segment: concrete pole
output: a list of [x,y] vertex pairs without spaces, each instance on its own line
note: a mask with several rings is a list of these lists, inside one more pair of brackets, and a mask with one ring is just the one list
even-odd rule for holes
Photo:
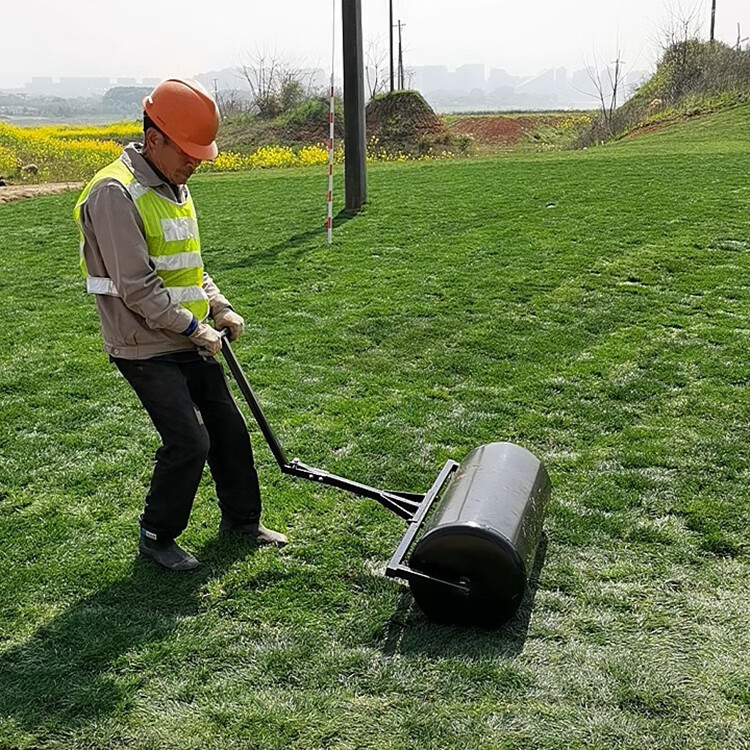
[[399,90],[401,91],[405,90],[405,85],[403,63],[402,33],[402,28],[404,25],[399,18],[398,25],[398,82]]
[[713,44],[715,40],[715,34],[716,12],[716,0],[713,0],[712,5],[711,25],[710,36],[710,40]]
[[344,65],[345,161],[346,210],[357,211],[367,202],[366,168],[365,90],[361,0],[342,0]]
[[389,29],[390,51],[390,92],[392,93],[395,87],[394,72],[394,39],[393,8],[393,0],[390,0],[390,18]]

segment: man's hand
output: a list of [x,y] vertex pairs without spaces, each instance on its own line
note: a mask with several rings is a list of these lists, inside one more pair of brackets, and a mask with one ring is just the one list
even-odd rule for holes
[[238,314],[229,308],[225,308],[214,316],[214,324],[217,330],[221,330],[227,328],[229,329],[230,341],[235,341],[241,336],[244,330],[244,319]]
[[221,350],[223,337],[219,331],[205,324],[201,323],[194,332],[189,337],[192,342],[201,349],[205,350],[210,356],[216,356]]

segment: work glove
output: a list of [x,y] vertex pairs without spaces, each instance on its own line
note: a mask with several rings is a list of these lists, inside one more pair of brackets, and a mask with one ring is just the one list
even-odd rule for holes
[[201,323],[189,338],[197,347],[210,356],[215,356],[221,351],[223,337],[219,331],[206,324]]
[[214,324],[217,330],[229,329],[229,333],[230,341],[234,341],[240,337],[244,330],[244,319],[230,308],[225,308],[214,316]]

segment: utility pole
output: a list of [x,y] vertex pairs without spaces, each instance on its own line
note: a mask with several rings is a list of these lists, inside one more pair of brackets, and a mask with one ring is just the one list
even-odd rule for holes
[[716,0],[712,0],[712,7],[711,24],[710,39],[712,45],[715,41],[715,32],[716,10]]
[[350,211],[358,211],[367,200],[366,169],[365,93],[364,82],[364,66],[361,0],[342,0],[344,79],[345,158],[346,209]]
[[742,38],[741,33],[741,25],[738,21],[737,28],[738,28],[737,45],[737,49],[739,52],[742,48],[742,44],[750,39],[749,37]]
[[390,92],[394,92],[394,40],[393,31],[394,27],[393,20],[393,0],[390,0],[390,12],[389,16],[390,20],[389,25],[390,55]]
[[610,112],[613,113],[617,109],[617,105],[620,81],[621,67],[624,63],[619,56],[614,63],[615,66],[613,79],[611,80],[612,86],[612,96]]
[[214,101],[216,102],[219,112],[220,116],[224,116],[221,110],[221,105],[218,93],[218,78],[213,78],[214,97]]
[[402,27],[406,25],[402,23],[399,18],[398,25],[399,48],[398,55],[399,60],[398,65],[398,69],[399,77],[398,75],[399,90],[403,91],[405,88],[403,61],[402,34]]

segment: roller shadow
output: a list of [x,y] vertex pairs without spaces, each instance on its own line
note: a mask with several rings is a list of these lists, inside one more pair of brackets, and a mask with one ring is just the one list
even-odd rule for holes
[[[222,262],[221,266],[226,269],[241,268],[246,268],[249,261],[261,262],[274,260],[280,253],[294,249],[306,249],[314,239],[318,239],[324,236],[326,231],[325,223],[312,229],[294,235],[283,241],[264,248],[258,248],[256,252],[253,252],[251,258],[244,256],[229,262]],[[343,209],[333,218],[333,226],[334,230],[342,226],[355,217],[360,213]]]
[[458,655],[476,658],[498,657],[509,659],[519,656],[523,651],[528,635],[529,626],[541,574],[546,556],[548,543],[545,533],[539,542],[524,598],[515,616],[504,626],[496,630],[440,625],[429,622],[415,604],[409,589],[405,586],[398,606],[387,629],[381,649],[385,655],[403,654],[420,654],[432,657],[454,657]]
[[211,579],[223,575],[237,560],[253,554],[256,548],[246,542],[216,539],[195,553],[203,563],[198,570],[187,573],[171,573],[146,560],[135,559],[130,574],[74,605],[43,627],[24,643],[6,650],[0,657],[0,717],[9,718],[31,734],[53,726],[70,731],[113,713],[128,709],[128,698],[144,667],[127,664],[128,658],[140,659],[139,650],[172,636],[179,619],[197,614],[199,610],[199,591]]

